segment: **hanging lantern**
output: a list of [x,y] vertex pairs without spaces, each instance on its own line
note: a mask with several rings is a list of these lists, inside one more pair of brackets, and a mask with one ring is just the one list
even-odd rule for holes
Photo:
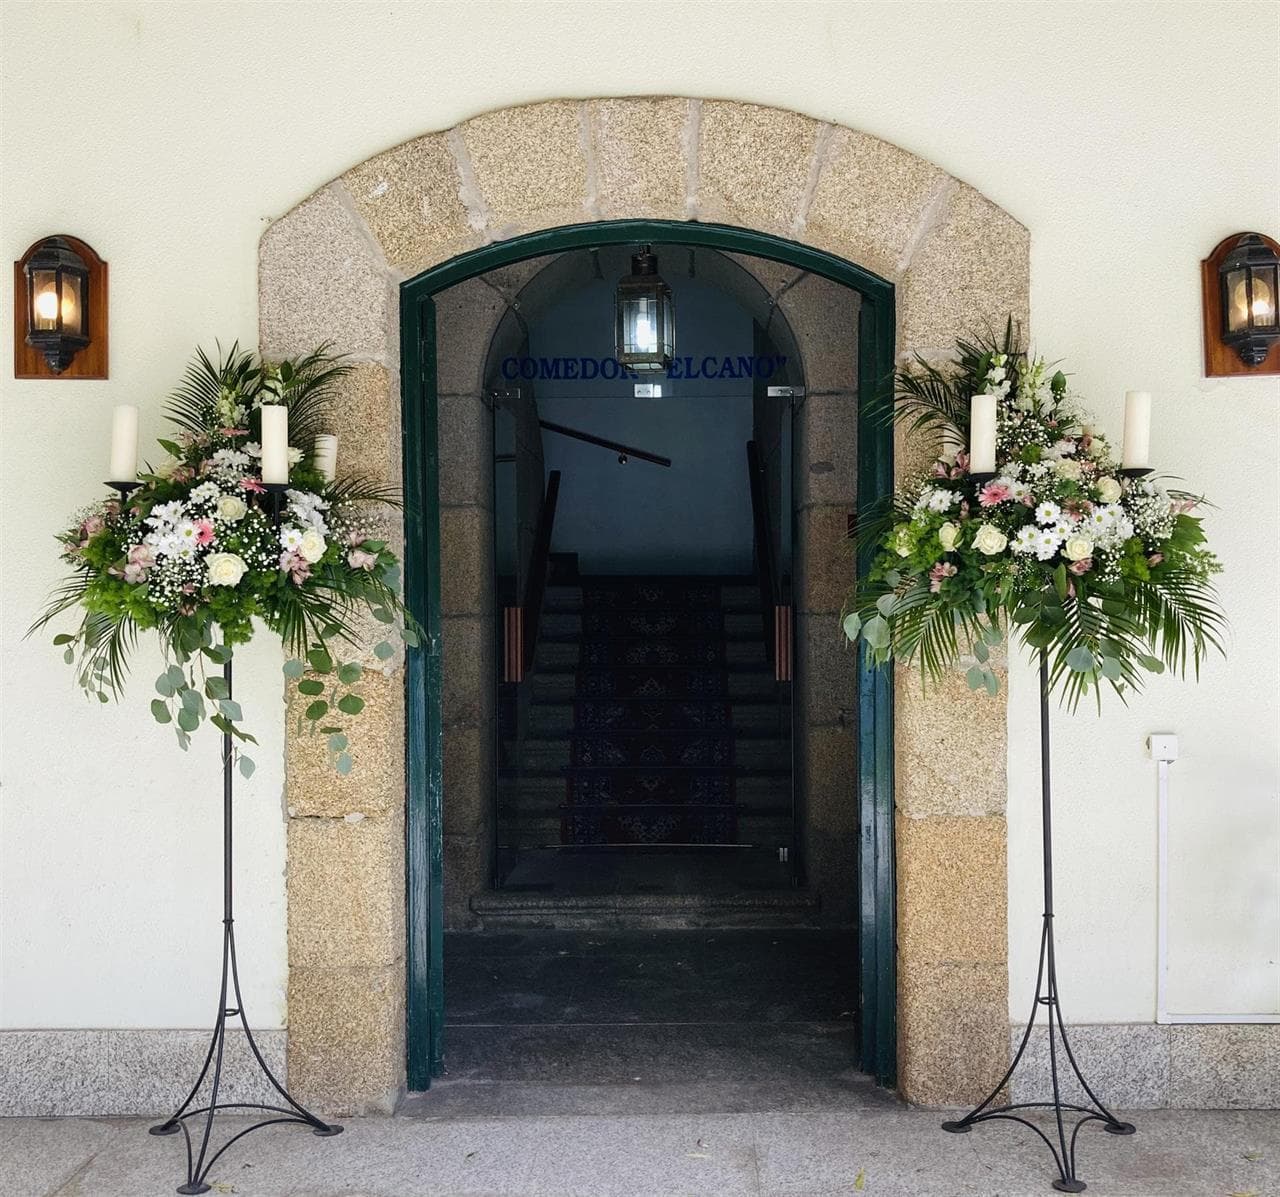
[[62,237],[53,237],[44,241],[26,261],[23,268],[27,279],[26,342],[41,353],[54,373],[61,374],[71,362],[77,352],[89,344],[88,327],[88,265]]
[[658,273],[657,257],[647,245],[642,251],[632,257],[631,273],[619,280],[616,295],[616,357],[623,366],[638,372],[666,372],[671,365],[674,353],[674,305],[670,289]]
[[1257,366],[1264,362],[1272,345],[1280,338],[1280,314],[1277,307],[1279,256],[1257,233],[1244,234],[1220,264],[1218,270],[1221,288],[1222,318],[1222,340],[1234,350],[1243,362],[1250,366]]

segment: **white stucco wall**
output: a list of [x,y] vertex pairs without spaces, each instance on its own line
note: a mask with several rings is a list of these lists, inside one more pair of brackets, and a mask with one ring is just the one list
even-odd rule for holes
[[[107,710],[81,701],[48,641],[20,637],[59,570],[51,535],[102,477],[111,404],[139,402],[147,436],[161,432],[160,405],[196,342],[255,340],[256,243],[264,226],[322,183],[381,148],[485,110],[549,97],[660,93],[756,100],[862,129],[899,144],[981,189],[1032,230],[1035,341],[1067,364],[1105,422],[1116,429],[1124,388],[1155,393],[1154,451],[1163,466],[1205,488],[1218,505],[1208,524],[1229,569],[1222,585],[1236,640],[1229,662],[1211,662],[1199,687],[1164,680],[1128,707],[1056,718],[1060,956],[1068,1017],[1083,1021],[1148,1021],[1155,1013],[1155,770],[1141,752],[1148,731],[1178,732],[1185,757],[1175,767],[1175,1005],[1280,1010],[1277,775],[1280,381],[1201,379],[1198,260],[1232,230],[1280,231],[1280,117],[1273,60],[1280,24],[1276,5],[719,3],[308,3],[8,3],[3,8],[0,245],[13,260],[38,236],[65,230],[89,241],[111,264],[111,379],[106,382],[14,382],[7,336],[0,358],[3,769],[0,816],[0,1027],[199,1026],[209,1021],[217,955],[218,843],[216,747],[183,758],[146,713],[155,660],[143,652],[126,706]],[[239,925],[249,1008],[263,1026],[284,1019],[283,837],[276,653],[263,644],[240,671],[241,693],[265,740],[255,781],[241,787]],[[1010,749],[1011,1002],[1021,1018],[1033,971],[1039,903],[1034,695],[1029,668],[1013,674]],[[1252,26],[1262,60],[1245,68],[1235,46]],[[0,327],[11,327],[6,287]]]

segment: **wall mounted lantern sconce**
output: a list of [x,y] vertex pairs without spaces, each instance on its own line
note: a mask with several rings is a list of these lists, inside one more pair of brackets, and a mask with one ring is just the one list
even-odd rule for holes
[[647,245],[640,253],[632,256],[631,273],[619,280],[615,303],[616,325],[616,357],[621,364],[636,372],[663,372],[670,368],[674,353],[674,305],[670,288],[658,273],[657,257]]
[[1205,375],[1212,377],[1246,374],[1280,375],[1280,244],[1259,233],[1237,233],[1223,240],[1202,263],[1202,282],[1204,317]]
[[55,236],[38,240],[14,266],[14,378],[61,378],[106,379],[107,375],[107,265],[88,244],[70,236]]

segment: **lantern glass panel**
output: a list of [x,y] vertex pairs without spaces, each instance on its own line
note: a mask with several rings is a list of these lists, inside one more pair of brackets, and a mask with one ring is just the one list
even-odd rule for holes
[[61,311],[63,332],[80,336],[85,332],[84,325],[85,306],[84,299],[84,277],[77,272],[63,272],[61,278]]
[[31,314],[31,326],[33,330],[52,331],[57,329],[59,309],[58,290],[58,272],[54,270],[36,270],[31,273],[30,289],[32,309]]
[[1256,331],[1274,331],[1280,321],[1277,311],[1277,267],[1256,267],[1251,269],[1252,280],[1250,311],[1250,324]]
[[627,353],[648,354],[657,354],[659,350],[661,327],[661,306],[656,295],[633,295],[625,299],[625,343]]

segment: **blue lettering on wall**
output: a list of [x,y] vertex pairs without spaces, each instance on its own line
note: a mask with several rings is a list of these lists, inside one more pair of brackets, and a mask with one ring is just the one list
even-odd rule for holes
[[[588,381],[597,379],[640,378],[639,373],[624,366],[614,357],[511,357],[502,359],[500,370],[504,380],[545,381],[557,380]],[[735,358],[707,355],[696,361],[692,355],[673,359],[671,366],[663,375],[648,373],[646,377],[664,376],[672,380],[723,379],[769,379],[787,366],[788,355],[740,355]]]

